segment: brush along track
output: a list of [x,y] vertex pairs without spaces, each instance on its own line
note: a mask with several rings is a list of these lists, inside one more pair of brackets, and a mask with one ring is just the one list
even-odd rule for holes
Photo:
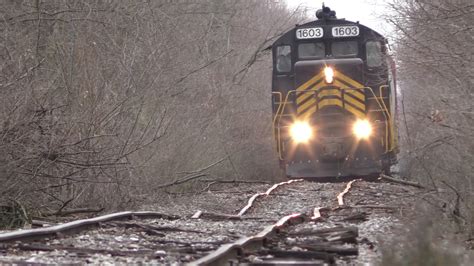
[[[77,230],[58,232],[55,237],[50,233],[47,238],[9,243],[0,242],[0,263],[24,262],[33,263],[152,263],[165,264],[195,262],[223,246],[243,239],[247,236],[254,236],[271,225],[276,225],[279,218],[292,214],[301,213],[306,222],[284,231],[282,225],[277,231],[286,233],[267,239],[268,246],[264,249],[242,253],[241,262],[256,262],[265,258],[275,258],[291,255],[297,255],[299,251],[309,251],[305,246],[313,245],[312,257],[318,252],[329,253],[330,257],[339,262],[349,254],[354,254],[354,250],[338,250],[330,240],[337,234],[343,234],[346,228],[358,227],[359,253],[370,262],[370,252],[375,253],[370,249],[384,225],[393,226],[391,211],[403,209],[403,206],[389,206],[390,195],[398,197],[409,193],[403,186],[381,183],[354,182],[344,197],[344,207],[337,204],[337,195],[346,188],[347,183],[337,183],[325,184],[300,181],[278,185],[269,193],[257,192],[269,190],[261,186],[246,185],[235,189],[236,193],[206,193],[188,199],[178,198],[187,204],[180,206],[172,205],[166,209],[163,202],[157,209],[162,213],[169,213],[173,215],[142,218],[130,215],[126,219],[102,221],[94,226]],[[314,239],[304,238],[297,232],[310,232]],[[347,261],[360,260],[361,256],[350,255]],[[265,194],[254,198],[249,208],[250,197],[257,194]],[[199,219],[190,217],[200,209]],[[323,245],[316,245],[315,239],[323,240]],[[239,191],[255,191],[251,194],[237,193]],[[241,202],[240,208],[235,210],[236,202]],[[321,229],[332,231],[332,233],[321,233]],[[314,251],[318,249],[331,249],[333,251]],[[230,210],[224,214],[215,210]],[[185,210],[176,215],[176,209]],[[208,208],[213,201],[216,207]]]

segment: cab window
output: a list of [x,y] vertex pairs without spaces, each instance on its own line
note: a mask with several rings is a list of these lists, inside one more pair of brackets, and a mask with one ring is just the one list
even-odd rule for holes
[[383,63],[383,59],[382,46],[380,42],[374,41],[370,41],[366,43],[366,50],[367,66],[370,67],[380,67]]
[[278,72],[290,72],[291,70],[291,46],[287,45],[283,45],[285,46],[278,46],[276,50],[276,68]]
[[324,43],[302,43],[298,45],[298,55],[300,59],[322,58],[325,56],[325,47]]
[[336,42],[332,43],[331,47],[332,53],[333,56],[338,57],[356,56],[358,53],[358,45],[357,41],[345,41],[343,42]]

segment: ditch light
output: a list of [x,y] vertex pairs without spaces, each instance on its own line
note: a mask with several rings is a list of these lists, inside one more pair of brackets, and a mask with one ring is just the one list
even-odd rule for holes
[[358,120],[354,123],[353,128],[353,132],[355,136],[359,139],[368,139],[372,134],[372,126],[368,120]]
[[307,121],[296,121],[295,123],[290,126],[290,135],[293,140],[297,143],[306,143],[312,138],[313,134],[313,130]]

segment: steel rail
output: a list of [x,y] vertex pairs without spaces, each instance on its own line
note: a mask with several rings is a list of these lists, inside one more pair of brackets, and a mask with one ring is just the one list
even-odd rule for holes
[[[274,235],[281,228],[293,224],[304,222],[308,217],[306,214],[300,213],[284,216],[275,224],[267,227],[256,235],[249,237],[244,237],[232,243],[226,244],[222,246],[215,251],[193,262],[188,263],[189,266],[210,266],[227,265],[231,259],[235,259],[242,254],[244,249],[254,248],[254,249],[262,246],[267,238]],[[248,204],[239,212],[239,216],[243,215],[252,205],[258,197],[270,194],[273,190],[282,185],[294,182],[304,181],[299,179],[280,183],[274,185],[264,193],[257,193],[250,198]],[[337,196],[339,207],[344,205],[343,197],[350,189],[352,185],[358,179],[356,179],[349,182],[341,193]],[[321,211],[328,209],[324,207],[315,207],[313,211],[312,215],[309,219],[313,221],[319,221],[322,217]]]
[[272,191],[273,191],[277,188],[284,185],[290,184],[294,182],[301,182],[305,180],[301,179],[294,179],[288,181],[275,184],[271,187],[265,192],[261,193],[257,193],[252,196],[249,200],[246,206],[242,208],[240,212],[239,211],[238,216],[241,216],[245,214],[253,205],[257,198],[262,196],[266,196],[270,195]]
[[223,265],[227,264],[228,260],[233,259],[237,257],[241,254],[243,249],[247,249],[253,247],[258,247],[262,246],[266,239],[271,236],[275,234],[282,228],[288,226],[292,224],[297,224],[305,221],[306,217],[305,214],[298,213],[283,217],[276,223],[267,227],[257,234],[253,236],[249,237],[244,237],[232,243],[226,244],[220,247],[220,248],[204,257],[197,260],[186,265],[193,266],[216,265]]
[[309,218],[313,221],[316,221],[321,219],[322,217],[321,211],[326,210],[326,208],[322,207],[315,207],[313,210],[313,214],[311,218]]
[[351,188],[353,183],[359,179],[355,179],[351,181],[346,185],[346,187],[343,192],[340,193],[337,197],[339,206],[343,206],[345,205],[344,201],[344,197],[346,193],[347,194]]
[[86,219],[78,220],[70,222],[49,227],[14,231],[0,234],[0,242],[24,241],[48,237],[50,236],[54,237],[60,234],[75,233],[86,229],[90,227],[99,226],[101,223],[126,219],[133,219],[137,218],[144,219],[153,219],[162,218],[172,220],[180,219],[179,217],[160,213],[147,211],[137,212],[126,211],[124,212],[114,213],[97,217]]

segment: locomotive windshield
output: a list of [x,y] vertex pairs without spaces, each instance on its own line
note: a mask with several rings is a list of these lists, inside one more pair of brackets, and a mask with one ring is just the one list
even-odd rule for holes
[[276,67],[278,72],[287,72],[291,71],[291,46],[287,45],[285,45],[277,47],[276,63]]
[[382,65],[383,64],[383,60],[382,47],[380,42],[374,41],[370,41],[366,43],[367,62],[367,66],[370,67],[378,67]]
[[358,53],[358,45],[357,41],[345,41],[343,42],[336,42],[332,43],[331,47],[332,53],[333,56],[337,57],[356,56]]
[[302,59],[323,58],[325,55],[325,47],[324,43],[302,43],[298,45],[298,54],[300,59]]

